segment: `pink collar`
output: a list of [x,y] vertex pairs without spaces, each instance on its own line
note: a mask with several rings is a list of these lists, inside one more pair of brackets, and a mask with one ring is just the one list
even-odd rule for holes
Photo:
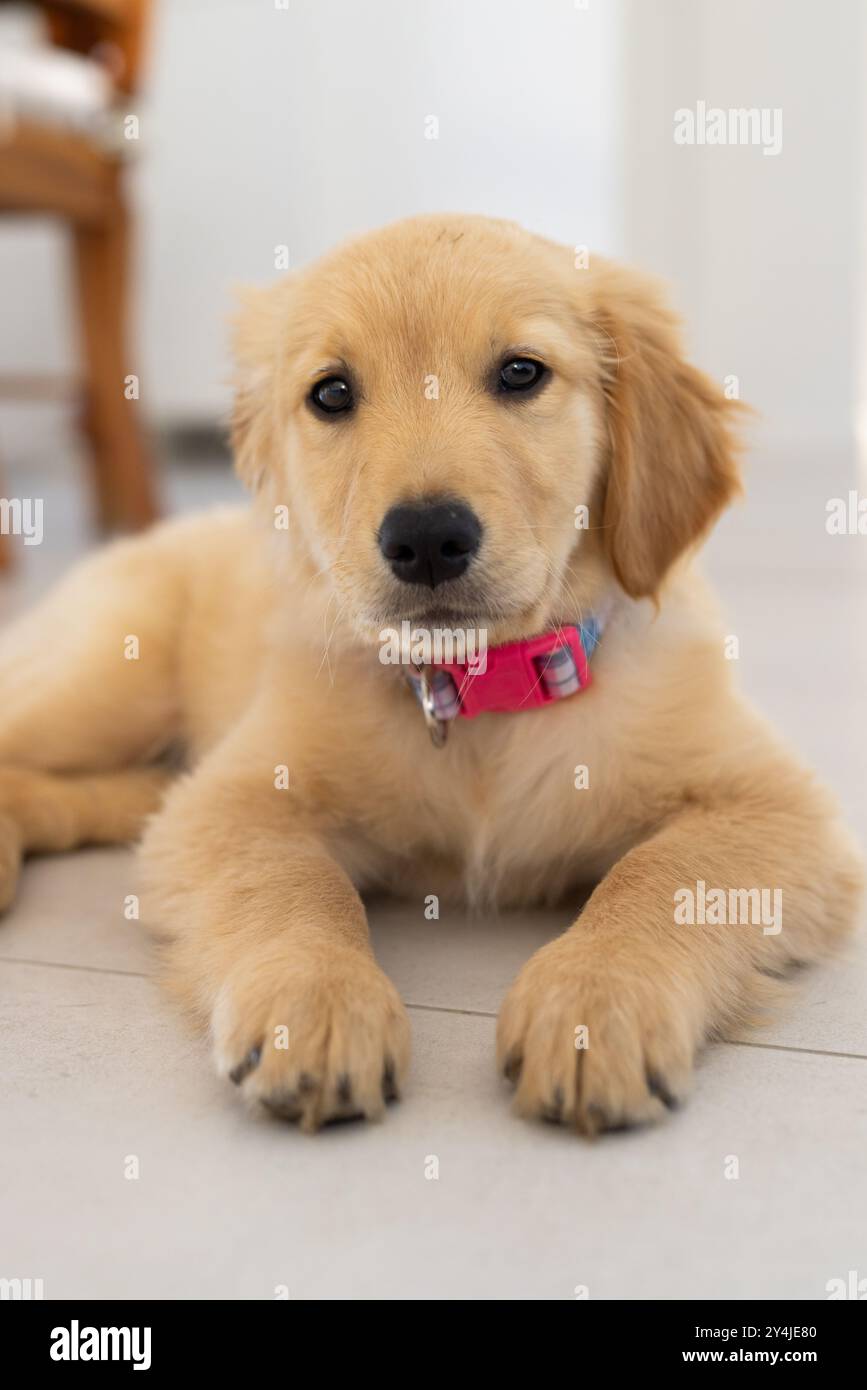
[[562,626],[541,635],[491,648],[474,661],[463,663],[447,662],[415,667],[407,677],[420,704],[434,745],[440,748],[446,741],[449,723],[456,718],[474,718],[483,713],[515,713],[543,706],[578,693],[591,683],[590,660],[611,610],[608,604],[604,613],[578,625]]

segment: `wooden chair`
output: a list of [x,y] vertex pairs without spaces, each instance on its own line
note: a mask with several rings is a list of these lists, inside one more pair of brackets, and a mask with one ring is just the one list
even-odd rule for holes
[[[155,482],[133,392],[125,391],[125,380],[136,371],[129,344],[127,319],[130,293],[130,213],[126,197],[121,137],[114,143],[89,131],[14,113],[0,129],[0,212],[58,216],[70,227],[77,311],[80,327],[83,396],[81,422],[90,445],[98,524],[104,529],[136,529],[152,521],[158,513]],[[45,12],[51,43],[95,58],[110,72],[117,111],[124,95],[137,91],[149,0],[52,0],[37,7]]]

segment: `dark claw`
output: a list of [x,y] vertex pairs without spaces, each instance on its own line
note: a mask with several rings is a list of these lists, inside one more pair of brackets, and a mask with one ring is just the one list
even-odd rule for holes
[[651,1094],[659,1098],[669,1110],[673,1110],[677,1108],[678,1102],[669,1090],[664,1081],[656,1073],[647,1073],[647,1085]]
[[593,1137],[603,1132],[609,1134],[629,1132],[641,1127],[641,1121],[625,1118],[613,1119],[600,1104],[591,1103],[586,1108],[585,1113],[587,1122],[585,1126],[587,1135]]
[[562,1087],[557,1086],[550,1102],[542,1109],[542,1118],[551,1123],[560,1123],[562,1119],[562,1113],[564,1102],[564,1095]]
[[606,1128],[607,1120],[607,1115],[603,1107],[597,1104],[592,1103],[587,1105],[585,1112],[586,1118],[586,1128],[588,1133],[592,1135],[598,1133]]
[[638,1122],[626,1118],[614,1119],[610,1116],[603,1106],[592,1102],[587,1107],[585,1112],[588,1120],[587,1131],[590,1135],[596,1135],[602,1132],[610,1133],[626,1132],[638,1127]]
[[324,1121],[324,1125],[329,1128],[345,1124],[353,1123],[360,1120],[364,1120],[366,1115],[361,1111],[354,1111],[327,1117]]
[[504,1066],[503,1073],[506,1079],[513,1085],[517,1083],[521,1073],[523,1058],[519,1053],[514,1052],[507,1056]]
[[385,1063],[382,1078],[382,1091],[383,1097],[386,1102],[390,1102],[398,1099],[398,1092],[394,1070],[394,1064],[389,1058]]
[[263,1099],[263,1104],[268,1111],[277,1118],[286,1121],[296,1121],[301,1117],[302,1108],[298,1101],[297,1094],[288,1092]]
[[337,1096],[342,1105],[348,1105],[352,1099],[352,1088],[350,1078],[346,1073],[339,1077],[337,1084]]
[[298,1080],[298,1090],[301,1095],[305,1095],[309,1094],[316,1089],[317,1085],[315,1078],[308,1073],[302,1072]]
[[262,1052],[261,1045],[255,1045],[247,1055],[229,1074],[231,1081],[236,1085],[240,1085],[246,1078],[259,1064]]

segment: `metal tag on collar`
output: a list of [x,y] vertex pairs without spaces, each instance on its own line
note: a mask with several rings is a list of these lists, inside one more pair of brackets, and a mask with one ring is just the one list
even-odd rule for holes
[[448,733],[448,722],[440,718],[437,714],[434,693],[429,674],[428,669],[421,665],[416,665],[415,669],[418,674],[420,703],[427,728],[434,747],[441,748],[445,745]]

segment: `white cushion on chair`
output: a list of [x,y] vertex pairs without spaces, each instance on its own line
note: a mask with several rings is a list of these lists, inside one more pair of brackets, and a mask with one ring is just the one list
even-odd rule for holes
[[0,123],[19,119],[76,129],[96,137],[104,136],[112,106],[113,86],[110,76],[99,63],[88,57],[43,45],[31,47],[0,48]]

